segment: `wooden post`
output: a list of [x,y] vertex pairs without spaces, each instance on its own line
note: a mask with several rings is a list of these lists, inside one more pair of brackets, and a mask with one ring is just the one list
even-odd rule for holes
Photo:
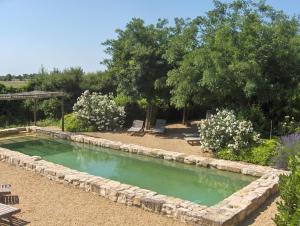
[[61,128],[63,132],[64,130],[64,97],[62,97],[61,100],[61,118],[62,116],[61,121]]
[[37,99],[34,99],[34,126],[36,126],[37,116]]

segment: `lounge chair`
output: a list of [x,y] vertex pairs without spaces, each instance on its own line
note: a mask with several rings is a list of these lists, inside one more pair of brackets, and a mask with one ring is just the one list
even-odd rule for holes
[[5,196],[0,196],[0,203],[8,205],[12,205],[19,204],[19,197],[15,195],[3,195]]
[[15,214],[19,213],[21,210],[18,208],[12,207],[7,205],[1,204],[0,205],[0,219],[4,218],[9,220],[10,225],[14,225],[12,223],[12,216]]
[[183,138],[187,141],[187,143],[191,145],[200,144],[200,137],[187,137]]
[[166,120],[161,119],[157,119],[156,122],[155,127],[150,131],[153,133],[159,133],[161,134],[165,132]]
[[183,133],[184,137],[199,137],[200,133],[198,132],[196,133]]
[[127,131],[133,134],[141,132],[143,132],[143,129],[144,121],[140,120],[134,120],[131,129],[130,127]]
[[6,195],[11,193],[11,185],[9,184],[0,184],[0,197],[2,195]]

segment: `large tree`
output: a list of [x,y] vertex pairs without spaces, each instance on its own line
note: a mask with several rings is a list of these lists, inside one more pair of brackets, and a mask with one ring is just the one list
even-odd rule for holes
[[198,60],[199,60],[198,56],[199,40],[197,39],[198,31],[197,21],[186,20],[175,18],[175,25],[172,31],[172,35],[169,40],[168,47],[164,56],[168,61],[172,68],[168,73],[167,84],[171,89],[171,104],[179,109],[183,109],[182,123],[185,124],[187,123],[187,116],[188,108],[194,103],[196,95],[198,95],[201,91],[197,83],[201,78],[202,75],[201,68],[197,67],[199,65]]
[[[183,58],[175,69],[169,73],[168,82],[172,87],[172,100],[180,107],[188,101],[202,103],[210,99],[211,107],[227,107],[239,110],[260,108],[268,118],[278,120],[286,114],[298,113],[295,108],[297,100],[299,100],[300,58],[299,21],[294,17],[288,17],[280,11],[276,11],[262,2],[256,3],[252,1],[237,0],[229,4],[214,1],[216,7],[205,16],[196,18],[189,26],[191,30],[197,24],[197,34],[189,37],[189,41],[185,40],[188,48],[189,43],[194,43],[194,37],[198,37],[197,47],[184,54]],[[198,85],[198,90],[193,86]],[[183,36],[184,32],[178,36]]]
[[113,73],[118,83],[117,91],[120,94],[128,96],[138,101],[142,99],[146,100],[147,104],[146,123],[146,129],[149,129],[152,110],[157,101],[168,97],[168,93],[165,86],[165,82],[169,66],[168,62],[163,57],[167,46],[170,30],[167,26],[167,20],[159,20],[157,24],[145,25],[144,21],[140,19],[132,19],[126,26],[125,30],[116,30],[117,38],[109,40],[104,43],[107,47],[106,52],[112,57],[104,62],[108,67],[108,70]]

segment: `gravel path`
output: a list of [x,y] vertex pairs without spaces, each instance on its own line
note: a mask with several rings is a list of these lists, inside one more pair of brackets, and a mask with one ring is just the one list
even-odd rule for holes
[[[22,208],[22,212],[16,215],[19,220],[29,222],[32,226],[36,225],[40,226],[67,225],[85,226],[100,225],[108,226],[139,225],[155,226],[157,225],[176,226],[185,225],[181,223],[160,215],[148,212],[138,208],[130,207],[115,203],[91,193],[87,193],[83,191],[51,181],[46,178],[13,166],[0,162],[0,183],[8,183],[12,185],[12,192],[20,196],[20,204],[14,206]],[[1,226],[6,224],[0,223]]]

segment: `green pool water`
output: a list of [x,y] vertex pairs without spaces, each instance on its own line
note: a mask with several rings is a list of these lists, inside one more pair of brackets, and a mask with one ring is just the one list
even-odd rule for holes
[[0,146],[32,156],[39,156],[48,161],[63,165],[67,167],[98,176],[141,187],[147,189],[155,191],[161,194],[172,196],[209,206],[213,205],[234,193],[236,191],[247,185],[255,179],[254,177],[213,169],[199,167],[148,157],[97,147],[90,145],[71,142],[63,140],[40,137],[27,136],[25,137],[12,138],[0,140]]

